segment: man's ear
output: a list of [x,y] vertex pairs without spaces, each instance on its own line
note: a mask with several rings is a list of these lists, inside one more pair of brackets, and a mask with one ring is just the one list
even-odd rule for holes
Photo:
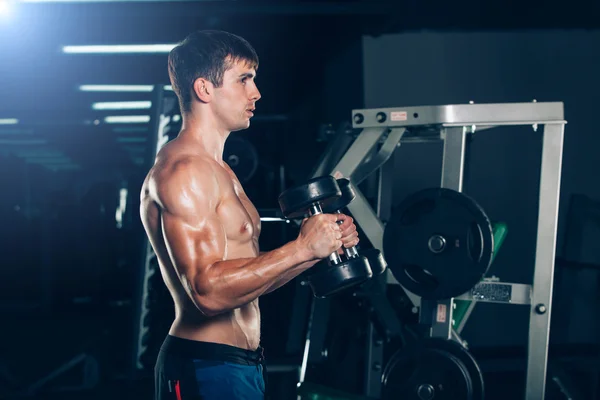
[[213,85],[209,81],[203,78],[199,78],[195,80],[193,88],[196,95],[199,100],[205,103],[209,103],[212,97]]

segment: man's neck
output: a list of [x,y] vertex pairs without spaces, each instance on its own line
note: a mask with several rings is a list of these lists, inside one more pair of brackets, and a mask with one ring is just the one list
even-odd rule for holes
[[198,150],[216,160],[217,162],[222,163],[224,146],[226,140],[230,133],[218,125],[212,114],[200,115],[197,113],[185,113],[182,117],[182,127],[178,137],[198,146]]

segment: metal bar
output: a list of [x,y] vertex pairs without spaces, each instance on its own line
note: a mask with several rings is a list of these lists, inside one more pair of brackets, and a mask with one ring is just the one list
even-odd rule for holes
[[468,292],[455,298],[457,300],[466,300],[476,302],[484,302],[508,304],[527,305],[531,304],[531,300],[532,286],[527,284],[499,282],[481,282]]
[[335,136],[330,140],[326,148],[318,162],[315,168],[311,173],[311,177],[317,177],[327,175],[340,160],[343,156],[354,140],[353,136],[347,130],[342,128],[336,132]]
[[[463,187],[463,180],[466,140],[467,131],[460,127],[455,127],[451,128],[445,128],[442,133],[444,138],[443,159],[442,166],[441,187],[455,190],[461,192]],[[433,312],[432,324],[430,333],[432,337],[439,337],[447,339],[457,338],[460,341],[458,334],[452,332],[452,323],[454,304],[454,299],[444,299],[437,302]]]
[[443,134],[445,137],[444,142],[442,168],[441,187],[455,190],[461,192],[463,188],[466,138],[466,133],[462,127],[444,128]]
[[377,214],[380,220],[384,223],[388,221],[391,216],[391,213],[393,205],[393,189],[394,167],[394,159],[392,156],[383,164],[379,172],[378,179],[377,210]]
[[[464,328],[468,319],[472,313],[475,307],[476,303],[475,301],[472,301],[466,311],[458,326],[454,328],[457,334],[460,334]],[[460,298],[456,297],[455,300]]]
[[[338,163],[335,165],[330,174],[337,178],[344,177],[349,178],[352,183],[352,175],[379,142],[381,138],[387,131],[386,129],[365,129],[359,135]],[[358,225],[360,225],[368,239],[375,248],[382,249],[383,245],[383,225],[362,193],[358,188],[354,187],[356,197],[347,207],[352,214]]]
[[529,329],[527,371],[525,398],[529,400],[543,399],[545,394],[551,309],[557,234],[558,211],[559,205],[562,161],[564,130],[564,124],[544,124],[540,183],[536,253]]
[[310,336],[311,336],[313,320],[315,311],[315,303],[314,299],[315,298],[311,299],[310,310],[308,317],[307,326],[304,349],[299,375],[298,383],[300,384],[304,382],[305,379],[309,361],[309,356],[311,345]]
[[[555,124],[566,123],[566,121],[562,120],[546,120],[542,121],[534,120],[523,120],[513,122],[509,121],[501,122],[496,121],[492,122],[480,122],[470,125],[476,127],[477,132],[487,129],[495,128],[501,126],[510,126],[533,125],[543,123],[551,123]],[[460,123],[449,123],[440,125],[443,127],[450,127],[465,126],[466,123],[462,122]]]
[[354,189],[356,196],[355,198],[347,207],[356,222],[361,228],[373,247],[383,251],[383,240],[384,226],[375,213],[365,197],[359,189],[355,188]]
[[499,125],[508,124],[527,125],[537,123],[561,122],[564,118],[563,103],[559,102],[533,102],[529,103],[477,104],[468,104],[410,107],[381,108],[352,110],[353,128],[374,128],[445,124],[470,125]]
[[354,174],[355,170],[359,167],[376,146],[387,131],[387,128],[374,128],[372,129],[364,129],[359,135],[341,159],[335,166],[331,175],[337,178],[342,177],[350,178]]
[[53,380],[67,371],[73,368],[78,364],[84,361],[89,356],[85,353],[82,353],[75,356],[71,359],[66,362],[50,372],[50,373],[34,383],[29,386],[23,391],[26,396],[31,396],[36,393],[39,389],[49,382]]
[[378,152],[370,160],[366,161],[357,168],[352,176],[352,179],[355,185],[359,185],[360,183],[383,165],[391,156],[398,146],[403,135],[406,130],[405,128],[396,128],[391,130]]
[[367,332],[367,351],[365,384],[365,395],[374,398],[379,398],[381,394],[381,377],[383,365],[383,341],[379,336],[372,321],[368,321]]
[[307,286],[302,284],[300,279],[295,279],[295,288],[292,306],[292,316],[290,319],[286,347],[286,354],[296,354],[302,349],[303,335],[306,328],[306,322],[309,317],[309,310],[312,310],[311,301],[312,294]]
[[307,330],[303,359],[300,371],[300,376],[299,383],[303,383],[306,377],[308,365],[318,363],[327,357],[327,351],[325,347],[326,336],[329,323],[330,309],[330,299],[327,298],[323,299],[312,297],[311,310]]

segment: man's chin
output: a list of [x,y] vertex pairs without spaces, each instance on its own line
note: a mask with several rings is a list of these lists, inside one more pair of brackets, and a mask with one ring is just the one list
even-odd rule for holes
[[250,127],[250,121],[246,121],[248,122],[246,124],[242,126],[238,126],[238,127],[231,130],[233,132],[242,130],[247,129]]

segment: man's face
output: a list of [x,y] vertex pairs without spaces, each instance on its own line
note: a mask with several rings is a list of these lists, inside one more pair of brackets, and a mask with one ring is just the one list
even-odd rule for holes
[[255,82],[256,71],[243,61],[235,62],[233,67],[227,70],[224,74],[222,86],[214,89],[213,109],[217,117],[228,131],[235,131],[248,128],[250,124],[250,119],[253,115],[255,104],[261,97]]

